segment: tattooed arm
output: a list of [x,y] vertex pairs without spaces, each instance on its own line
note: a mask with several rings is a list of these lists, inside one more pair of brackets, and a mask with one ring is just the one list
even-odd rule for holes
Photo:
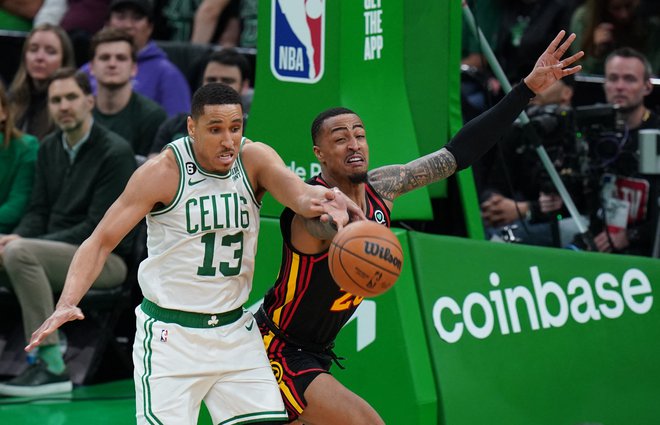
[[532,97],[548,88],[556,80],[579,71],[581,66],[566,68],[584,55],[580,52],[563,60],[561,58],[575,38],[573,33],[564,43],[560,43],[566,32],[560,31],[537,61],[531,73],[495,106],[466,124],[444,148],[404,165],[385,166],[369,172],[369,181],[384,198],[391,202],[397,197],[412,190],[447,177],[455,172],[468,167],[493,146],[513,121],[522,111]]
[[454,156],[447,149],[443,148],[437,151],[412,161],[404,165],[398,165],[384,166],[373,170],[369,172],[369,182],[380,195],[388,201],[392,201],[397,197],[413,190],[443,179],[453,174],[457,170],[457,166]]
[[500,136],[508,127],[507,123],[513,121],[534,94],[524,82],[514,88],[508,95],[492,108],[466,124],[444,148],[403,165],[386,166],[373,170],[369,174],[369,181],[382,197],[391,202],[397,197],[410,191],[445,178],[453,174],[457,170],[461,170],[468,167],[496,143]]

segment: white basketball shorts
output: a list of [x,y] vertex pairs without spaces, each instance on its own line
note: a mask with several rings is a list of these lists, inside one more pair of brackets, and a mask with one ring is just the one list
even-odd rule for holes
[[[214,424],[231,425],[268,421],[288,420],[278,387],[269,363],[258,327],[251,313],[243,309],[237,310],[233,316],[223,321],[222,315],[207,315],[163,309],[150,302],[146,301],[136,308],[137,327],[133,353],[137,417],[137,424],[196,425],[202,400],[209,411]],[[197,328],[189,326],[200,324]]]

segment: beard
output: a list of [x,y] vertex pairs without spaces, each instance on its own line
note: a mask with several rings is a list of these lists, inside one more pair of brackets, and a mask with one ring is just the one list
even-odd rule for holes
[[64,132],[70,132],[75,131],[81,128],[83,124],[83,120],[73,120],[75,121],[71,121],[63,123],[56,123],[60,129]]
[[368,181],[368,173],[364,172],[360,173],[359,173],[348,176],[350,182],[355,184],[362,183],[367,183]]

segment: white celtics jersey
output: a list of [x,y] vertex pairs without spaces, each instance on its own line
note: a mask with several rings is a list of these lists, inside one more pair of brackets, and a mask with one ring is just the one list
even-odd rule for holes
[[252,285],[259,227],[259,213],[260,205],[249,182],[239,154],[230,171],[224,175],[203,170],[195,159],[190,138],[184,137],[169,144],[176,158],[180,171],[179,188],[171,204],[152,212],[147,216],[148,234],[147,245],[149,257],[140,264],[138,277],[143,296],[163,308],[202,313],[220,313],[240,307],[246,302]]

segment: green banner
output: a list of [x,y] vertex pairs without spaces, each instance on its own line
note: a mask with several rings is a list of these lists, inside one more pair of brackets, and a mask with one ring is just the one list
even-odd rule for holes
[[[660,415],[660,362],[660,311],[654,301],[654,288],[660,278],[660,262],[652,259],[493,243],[393,229],[402,243],[405,258],[401,277],[390,291],[378,297],[365,300],[338,337],[335,351],[347,369],[331,368],[334,376],[373,406],[388,424],[505,425],[652,425]],[[277,220],[263,218],[253,291],[248,306],[253,312],[276,277],[281,253],[281,238]]]
[[[313,155],[310,131],[311,122],[318,113],[330,107],[341,106],[354,110],[364,120],[370,146],[370,167],[404,163],[438,149],[447,142],[450,129],[449,116],[456,118],[455,111],[459,110],[458,87],[458,54],[450,54],[451,46],[459,42],[460,22],[450,19],[453,14],[460,18],[460,10],[443,0],[421,1],[360,0],[310,1],[296,7],[292,1],[273,0],[259,2],[259,34],[255,92],[246,136],[266,142],[275,148],[290,168],[304,179],[320,171]],[[394,213],[394,219],[432,219],[430,196],[444,196],[445,183],[409,193],[398,200]],[[265,216],[276,216],[282,208],[269,198],[262,211]],[[455,37],[451,38],[450,28],[457,28]]]
[[654,302],[654,288],[660,278],[660,262],[652,259],[482,242],[410,232],[409,238],[413,264],[432,360],[439,385],[444,423],[454,425],[482,423],[497,424],[574,425],[583,424],[624,425],[657,423],[660,413],[660,325],[660,310]]

